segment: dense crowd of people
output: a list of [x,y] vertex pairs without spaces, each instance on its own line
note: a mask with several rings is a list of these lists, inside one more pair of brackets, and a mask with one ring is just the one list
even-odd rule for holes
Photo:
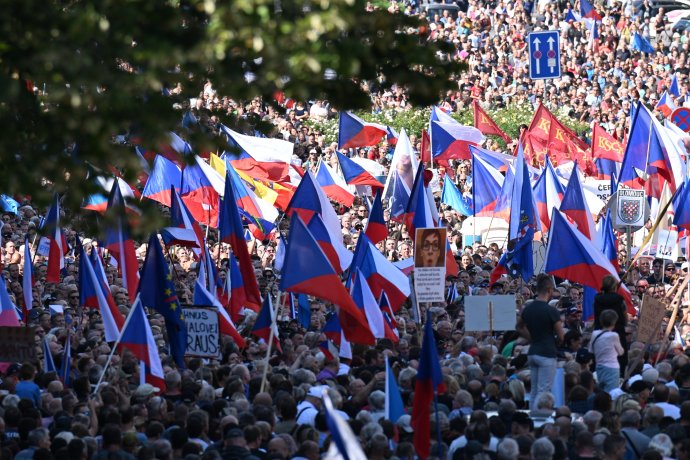
[[[174,365],[168,347],[163,317],[149,311],[149,319],[165,372],[165,389],[140,383],[138,360],[129,352],[116,352],[105,369],[113,344],[105,341],[103,321],[96,309],[84,308],[79,296],[76,224],[67,213],[62,220],[70,251],[59,283],[46,282],[47,258],[37,253],[42,211],[23,198],[15,212],[2,213],[2,271],[13,302],[22,306],[25,266],[32,263],[35,283],[28,325],[35,327],[37,361],[0,363],[0,457],[10,459],[235,459],[254,460],[321,459],[332,441],[323,405],[324,392],[348,422],[369,459],[415,459],[411,409],[421,350],[421,325],[409,299],[395,315],[398,340],[382,339],[373,347],[353,346],[351,357],[329,356],[321,350],[322,330],[335,306],[311,297],[308,328],[283,308],[278,317],[280,348],[266,360],[267,343],[250,333],[257,314],[247,309],[237,327],[248,343],[241,349],[229,336],[222,337],[222,357],[219,361],[188,358],[184,369]],[[419,306],[430,313],[445,386],[431,412],[431,456],[452,459],[690,459],[690,354],[684,352],[690,329],[686,316],[680,315],[674,340],[665,340],[670,311],[653,340],[643,343],[636,334],[642,295],[665,300],[673,285],[687,277],[688,262],[641,257],[624,274],[637,310],[633,315],[626,307],[613,278],[605,277],[591,307],[593,322],[583,318],[583,286],[540,274],[528,282],[504,277],[490,284],[490,275],[505,248],[463,241],[461,213],[444,206],[440,214],[460,273],[446,278],[447,302]],[[628,129],[631,103],[641,102],[654,108],[674,73],[679,76],[682,95],[674,100],[679,107],[685,100],[688,71],[686,63],[690,31],[675,32],[663,10],[652,10],[647,2],[611,2],[596,7],[603,17],[596,44],[583,22],[566,19],[572,4],[470,0],[460,11],[429,15],[416,1],[392,1],[388,11],[420,16],[425,25],[413,33],[454,44],[455,52],[442,58],[466,62],[469,67],[454,92],[448,92],[438,105],[449,113],[467,110],[475,99],[488,108],[543,103],[553,111],[591,124],[598,123],[622,141]],[[210,80],[197,95],[179,84],[168,89],[172,101],[186,114],[184,122],[214,133],[227,114],[273,122],[277,135],[295,144],[294,163],[315,172],[320,159],[331,163],[337,149],[309,121],[338,117],[326,100],[287,102],[279,109],[259,98],[241,103],[216,92]],[[491,294],[514,294],[518,321],[515,331],[477,333],[465,331],[465,297]],[[561,29],[564,76],[553,81],[529,80],[525,38],[531,30]],[[277,296],[276,239],[248,241],[260,292]],[[174,247],[170,254],[178,298],[191,305],[199,264],[190,248]],[[366,226],[370,207],[358,196],[350,209],[334,204],[340,217],[344,243],[352,251]],[[378,247],[390,261],[404,260],[414,255],[413,235],[385,214],[389,235]],[[404,89],[379,81],[369,83],[373,112],[410,109]],[[396,420],[386,418],[385,360],[395,375],[407,413]],[[118,309],[126,316],[132,305],[117,268],[104,253],[107,281]],[[385,140],[378,145],[343,152],[376,161],[388,170],[394,147]],[[451,161],[455,182],[468,192],[473,186],[469,161]],[[219,268],[227,265],[229,248],[209,231],[210,254]],[[59,369],[69,342],[71,353],[67,379],[43,367],[48,352]],[[651,41],[658,52],[646,55],[631,48],[631,35],[637,32]],[[100,249],[97,239],[80,236],[87,253]],[[409,135],[417,153],[421,148],[421,132]],[[136,248],[141,267],[147,251],[143,243]],[[29,241],[32,260],[25,260],[24,244]],[[625,267],[626,253],[620,248],[621,267]]]

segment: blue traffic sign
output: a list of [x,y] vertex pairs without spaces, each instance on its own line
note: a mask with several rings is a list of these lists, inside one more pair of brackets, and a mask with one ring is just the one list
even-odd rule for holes
[[560,50],[559,31],[542,31],[538,32],[533,32],[528,35],[528,48],[530,60],[529,72],[531,79],[546,79],[559,78],[561,74]]

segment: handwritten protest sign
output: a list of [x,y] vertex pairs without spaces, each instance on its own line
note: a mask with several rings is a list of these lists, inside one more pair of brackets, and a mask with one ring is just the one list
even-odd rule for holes
[[221,357],[220,342],[220,335],[218,321],[218,313],[214,308],[200,307],[183,308],[188,333],[187,340],[187,349],[184,356],[217,359]]
[[665,304],[653,297],[646,295],[643,298],[637,332],[637,341],[647,344],[655,342],[659,334],[660,326],[664,318],[666,310]]

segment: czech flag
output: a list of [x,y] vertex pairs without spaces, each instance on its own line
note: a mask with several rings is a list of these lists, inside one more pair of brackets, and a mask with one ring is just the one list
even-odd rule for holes
[[171,195],[170,191],[172,186],[179,192],[181,185],[181,170],[175,163],[160,155],[156,155],[154,161],[153,168],[143,189],[142,196],[160,203],[171,208]]
[[472,155],[473,183],[472,192],[473,212],[476,217],[484,216],[493,217],[497,202],[499,196],[505,180],[504,176],[499,173],[499,171],[487,163],[476,155]]
[[377,180],[374,176],[357,163],[346,156],[339,152],[335,152],[340,164],[340,168],[345,180],[348,185],[356,185],[369,186],[379,188],[383,188],[383,184]]
[[[120,335],[125,319],[117,307],[113,298],[109,287],[103,279],[97,274],[92,261],[87,254],[78,238],[77,243],[79,254],[79,272],[80,304],[87,307],[98,308],[103,322],[105,338],[107,342],[115,342]],[[98,257],[95,249],[92,249],[92,256]]]
[[348,190],[346,182],[323,161],[320,161],[316,176],[316,180],[321,188],[330,199],[347,207],[352,207],[354,200],[354,195]]
[[378,339],[385,337],[384,319],[378,303],[361,272],[355,269],[354,281],[352,284],[350,293],[355,303],[361,311],[363,311],[367,319],[371,333]]
[[[225,199],[220,210],[219,225],[219,236],[220,242],[229,243],[232,247],[233,251],[237,258],[245,289],[245,306],[257,312],[261,305],[261,297],[255,275],[253,266],[244,237],[244,231],[236,202],[231,199]],[[233,185],[231,180],[226,180],[224,196],[229,197],[234,196]]]
[[373,203],[370,210],[366,228],[365,231],[366,236],[375,244],[387,238],[389,233],[384,217],[382,202],[382,192],[379,188],[376,193]]
[[286,212],[288,216],[293,217],[295,213],[306,223],[310,222],[312,218],[315,214],[319,214],[331,235],[342,241],[342,229],[340,220],[333,206],[324,192],[317,184],[316,180],[312,172],[310,171],[304,175],[290,203]]
[[33,307],[33,292],[34,280],[32,259],[29,241],[27,235],[25,239],[23,263],[22,286],[24,305],[24,320],[27,325],[29,318],[28,313]]
[[680,85],[676,73],[674,73],[671,83],[667,92],[676,97],[679,97],[681,93],[680,92]]
[[267,344],[270,340],[272,335],[273,345],[281,354],[282,352],[279,334],[275,317],[275,313],[270,295],[268,292],[264,299],[263,305],[257,317],[252,330],[252,334],[263,339]]
[[49,242],[48,267],[46,275],[46,281],[57,283],[60,281],[60,274],[65,265],[64,256],[69,250],[65,237],[60,226],[60,209],[59,196],[55,193],[53,202],[46,216],[42,230]]
[[367,456],[363,452],[359,438],[354,435],[350,426],[334,408],[330,398],[324,388],[323,398],[326,411],[326,424],[332,441],[328,452],[326,453],[325,458],[334,459],[355,460],[367,460]]
[[166,245],[175,244],[186,247],[191,247],[196,259],[200,260],[202,252],[201,248],[204,243],[204,234],[199,224],[194,218],[177,191],[172,187],[170,188],[171,202],[170,214],[171,220],[171,226],[185,231],[183,232],[171,232],[170,228],[166,228],[164,239]]
[[669,118],[674,110],[677,108],[668,92],[664,91],[657,104],[655,108],[663,114],[665,118]]
[[[616,269],[602,252],[588,239],[579,231],[574,228],[560,211],[554,210],[552,214],[552,225],[545,258],[544,271],[555,276],[599,290],[603,276],[610,275],[620,282]],[[625,298],[628,312],[633,315],[636,313],[631,300],[630,293],[622,284],[617,292]]]
[[196,221],[212,227],[218,227],[218,215],[219,211],[218,206],[220,195],[223,189],[223,180],[204,160],[195,155],[195,163],[186,166],[182,172],[180,195]]
[[596,21],[602,21],[602,15],[596,11],[591,3],[587,0],[580,0],[580,16],[583,18],[587,18],[592,19]]
[[[276,208],[267,202],[261,199],[251,190],[246,187],[244,182],[231,165],[227,165],[226,172],[226,181],[231,180],[232,184],[233,195],[238,208],[249,214],[253,217],[258,218],[269,223],[268,227],[273,228],[273,224],[278,217],[278,212]],[[262,225],[257,226],[255,220],[249,224],[249,228],[255,238],[262,240],[267,239],[270,232],[266,232],[267,228]]]
[[136,297],[139,281],[139,266],[133,241],[129,234],[129,228],[125,213],[125,203],[119,187],[114,182],[109,198],[106,216],[113,221],[106,229],[106,233],[104,245],[117,261],[119,270],[121,274],[123,287],[127,290],[130,302],[133,302]]
[[244,339],[237,330],[231,318],[215,296],[212,295],[204,286],[201,278],[197,278],[194,293],[194,305],[205,306],[210,306],[216,308],[218,312],[219,329],[221,333],[231,337],[239,348],[244,348],[246,344]]
[[141,301],[137,296],[121,332],[118,347],[121,349],[128,349],[137,359],[145,364],[146,382],[160,389],[165,389],[164,373],[158,349]]
[[471,159],[469,148],[470,145],[478,145],[484,141],[485,137],[477,128],[471,127],[463,126],[456,122],[452,123],[445,123],[436,121],[432,121],[430,134],[431,140],[431,152],[434,159]]
[[445,391],[445,386],[441,369],[434,333],[432,326],[431,315],[428,311],[424,329],[424,335],[416,378],[416,384],[414,394],[411,424],[414,431],[413,438],[413,443],[418,456],[423,460],[429,457],[430,449],[430,419],[431,413],[430,408],[432,400],[440,393]]
[[385,418],[395,424],[401,416],[405,414],[405,408],[399,388],[397,384],[396,378],[389,364],[388,357],[386,354],[385,361],[386,374],[385,383]]
[[375,340],[369,329],[365,315],[358,309],[314,237],[299,216],[295,215],[291,220],[289,235],[289,240],[286,250],[284,269],[280,284],[280,291],[308,294],[327,300],[339,306],[339,316],[342,327],[348,341],[368,345],[374,344]]
[[[397,267],[390,262],[386,257],[366,236],[361,234],[358,240],[351,266],[357,268],[365,277],[373,293],[376,298],[380,297],[381,293],[385,290],[393,310],[397,312],[406,299],[410,296],[411,291],[409,281],[406,275]],[[355,274],[352,273],[348,281],[354,281],[351,277]]]
[[410,234],[414,237],[416,228],[438,227],[438,214],[433,197],[429,193],[427,186],[427,182],[430,178],[431,172],[425,174],[424,166],[420,166],[417,172],[410,197],[406,209],[403,220]]
[[339,117],[338,149],[345,149],[377,145],[384,136],[388,135],[387,127],[376,123],[368,123],[350,112],[340,112]]
[[250,136],[238,133],[221,124],[220,131],[226,138],[231,150],[223,154],[236,170],[241,171],[253,178],[282,182],[290,182],[290,165],[295,144],[279,139]]
[[581,186],[577,164],[576,162],[564,194],[562,202],[559,210],[564,213],[588,239],[593,240],[597,237],[596,229],[591,212],[590,212],[584,197],[584,192]]
[[547,155],[545,162],[545,166],[533,188],[533,192],[538,213],[540,217],[541,224],[544,231],[548,231],[550,226],[550,211],[555,208],[558,209],[561,205],[564,193],[564,190]]
[[308,228],[316,240],[336,272],[340,274],[348,268],[352,262],[353,254],[347,250],[343,243],[336,237],[329,232],[319,215],[315,215],[308,224]]
[[487,165],[491,166],[497,171],[505,173],[516,158],[514,156],[490,150],[476,146],[470,146],[470,151],[473,157],[477,157],[483,161]]

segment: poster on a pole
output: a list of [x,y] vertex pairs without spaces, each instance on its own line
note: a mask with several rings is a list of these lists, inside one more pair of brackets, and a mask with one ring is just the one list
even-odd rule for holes
[[220,338],[220,334],[218,320],[218,312],[214,307],[197,306],[183,308],[187,330],[187,348],[184,356],[212,359],[220,359],[221,355]]
[[517,318],[515,296],[513,295],[489,295],[487,296],[467,296],[464,298],[465,312],[465,331],[511,331],[516,329],[516,322]]
[[447,228],[418,228],[415,233],[414,276],[414,287],[418,302],[442,302],[446,299],[444,295],[445,287],[445,261],[447,234]]

